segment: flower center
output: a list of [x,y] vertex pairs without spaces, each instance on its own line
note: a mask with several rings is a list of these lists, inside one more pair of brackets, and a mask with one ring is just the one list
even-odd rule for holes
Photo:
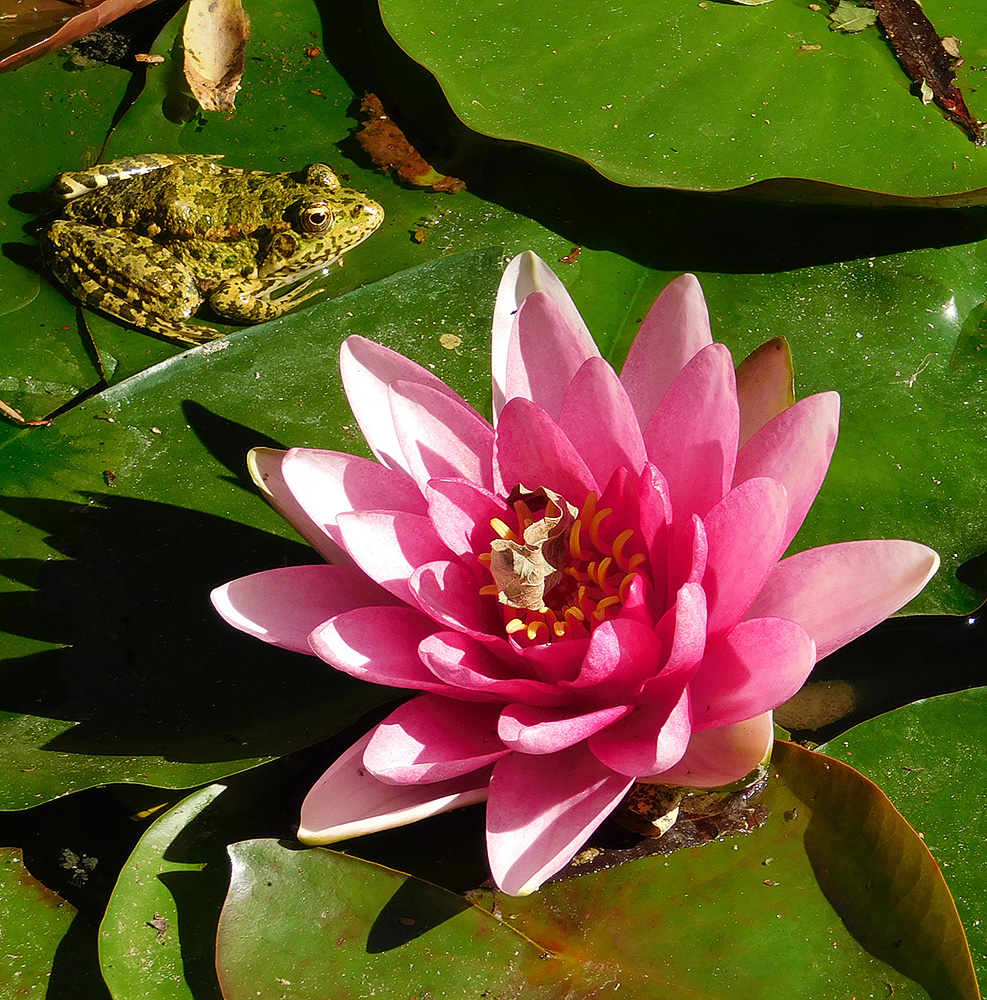
[[481,588],[480,594],[496,595],[504,610],[505,631],[523,646],[585,636],[597,625],[616,615],[624,604],[646,555],[633,551],[634,529],[617,530],[612,523],[612,508],[597,509],[598,496],[590,491],[579,509],[559,495],[541,487],[533,492],[517,486],[507,499],[516,516],[516,528],[497,517],[490,522],[497,536],[492,542],[490,552],[478,558],[490,571],[494,582]]

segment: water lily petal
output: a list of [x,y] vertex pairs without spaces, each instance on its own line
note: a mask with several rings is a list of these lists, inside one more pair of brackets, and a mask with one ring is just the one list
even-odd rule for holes
[[594,699],[605,700],[609,694],[626,696],[636,692],[645,680],[656,675],[663,665],[668,652],[656,636],[654,629],[632,619],[617,619],[601,623],[591,634],[589,645],[578,675],[573,681],[560,681],[558,687],[578,693],[592,692]]
[[436,622],[479,639],[487,639],[498,635],[503,636],[503,616],[496,601],[480,594],[481,583],[473,573],[461,564],[442,559],[419,567],[407,582],[414,602]]
[[752,771],[766,756],[772,744],[774,734],[773,713],[769,711],[746,721],[693,733],[686,751],[681,760],[657,778],[662,783],[697,788],[713,788],[740,780]]
[[518,655],[502,640],[486,645],[463,633],[443,631],[427,636],[419,645],[419,655],[434,675],[453,689],[461,689],[471,692],[477,699],[504,704],[518,700],[531,705],[559,705],[567,700],[567,694],[554,685],[525,675],[524,659]]
[[667,285],[649,311],[629,351],[620,376],[638,418],[641,427],[646,427],[675,378],[700,350],[712,343],[707,307],[698,281],[693,274],[684,274]]
[[507,496],[519,483],[532,490],[542,487],[555,491],[576,505],[581,505],[589,491],[599,492],[599,487],[579,453],[551,417],[535,404],[519,397],[509,400],[502,411],[496,432],[494,468],[495,491]]
[[797,623],[781,618],[755,618],[740,623],[722,640],[707,647],[701,666],[690,684],[694,728],[698,730],[740,722],[775,708],[797,692],[809,675],[816,659],[814,642]]
[[373,775],[382,781],[400,784],[443,781],[476,771],[490,765],[510,752],[497,737],[499,707],[482,704],[465,704],[443,697],[425,694],[414,698],[400,706],[375,728],[363,758],[364,764]]
[[563,284],[551,269],[534,253],[527,251],[517,256],[508,264],[500,281],[494,310],[491,353],[492,369],[494,418],[496,422],[509,396],[507,390],[508,355],[516,314],[526,298],[536,291],[546,292],[554,301],[586,347],[593,354],[598,353],[592,337]]
[[398,785],[385,783],[372,776],[363,763],[363,755],[373,735],[372,731],[342,754],[311,789],[302,804],[298,838],[302,843],[313,846],[334,843],[354,837],[406,825],[427,817],[486,800],[489,775],[486,770],[474,771],[457,778],[436,783]]
[[669,605],[674,599],[674,595],[685,585],[702,581],[706,572],[709,547],[705,526],[699,517],[694,515],[684,524],[677,525],[678,531],[669,539],[667,584]]
[[389,385],[388,395],[397,436],[408,470],[423,492],[430,478],[463,478],[489,489],[492,485],[492,457],[494,434],[493,427],[472,408],[429,386],[397,380]]
[[647,459],[643,438],[637,418],[625,391],[611,366],[601,358],[590,358],[578,369],[565,391],[557,423],[584,460],[598,483],[607,484],[618,468],[636,473],[641,471]]
[[789,346],[784,337],[776,337],[760,346],[740,363],[736,370],[738,399],[740,406],[739,447],[743,446],[762,426],[795,403],[794,388],[794,370]]
[[631,704],[613,705],[580,714],[570,707],[552,708],[513,703],[501,711],[497,729],[498,736],[508,748],[526,754],[552,754],[584,741],[632,711]]
[[715,343],[704,348],[684,367],[662,399],[644,430],[644,438],[649,458],[662,472],[668,484],[676,519],[686,519],[691,512],[703,517],[728,491],[732,483],[736,458],[739,429],[739,406],[737,401],[734,371],[730,354],[724,345]]
[[763,426],[739,452],[734,477],[735,484],[757,476],[771,477],[784,485],[787,495],[789,512],[781,550],[786,548],[800,527],[825,478],[838,434],[840,399],[836,392],[826,392],[807,397],[790,407]]
[[524,300],[515,315],[508,348],[505,391],[507,400],[519,397],[533,401],[554,419],[558,418],[567,386],[581,366],[588,358],[600,356],[593,341],[582,338],[577,328],[548,293],[535,290]]
[[285,482],[281,465],[287,452],[276,449],[260,447],[251,450],[247,456],[247,467],[253,481],[278,513],[328,562],[350,562],[349,556],[341,545],[329,535],[324,526],[314,521]]
[[478,554],[490,551],[490,541],[495,537],[491,522],[495,517],[502,520],[509,516],[510,508],[502,499],[476,484],[459,479],[438,479],[429,481],[425,491],[430,519],[438,536],[453,553],[464,558],[473,558]]
[[513,754],[496,763],[490,780],[487,813],[487,846],[493,879],[503,892],[512,895],[527,895],[567,864],[589,836],[610,813],[633,783],[632,779],[617,774],[603,765],[584,746],[578,745],[555,754],[539,755]]
[[939,556],[931,549],[915,542],[899,540],[870,540],[845,542],[807,550],[783,560],[775,567],[758,597],[747,612],[747,618],[768,617],[788,618],[800,624],[817,645],[817,659],[821,659],[893,614],[918,594],[939,568]]
[[214,590],[210,597],[217,611],[228,623],[245,632],[274,645],[312,655],[308,637],[314,629],[336,615],[367,605],[384,605],[398,602],[356,567],[319,564],[272,569],[234,580]]
[[642,692],[642,701],[658,701],[668,704],[678,699],[683,688],[698,670],[704,656],[707,634],[707,615],[706,596],[701,586],[687,582],[679,591],[673,604],[662,617],[655,630],[656,640],[665,651],[660,671],[646,683]]
[[451,555],[434,530],[430,519],[426,516],[399,511],[373,510],[361,510],[340,514],[337,521],[343,542],[353,558],[364,572],[391,593],[408,603],[412,601],[407,579],[419,566]]
[[296,448],[285,453],[280,468],[284,483],[308,520],[344,552],[346,547],[336,524],[340,513],[371,508],[426,514],[426,504],[413,479],[402,472],[392,470],[376,462],[341,452],[302,448]]
[[662,774],[680,761],[689,743],[692,730],[690,719],[690,694],[682,678],[682,688],[678,698],[665,702],[655,702],[642,704],[612,726],[591,737],[587,745],[596,758],[613,770],[632,778],[643,779]]
[[782,542],[788,515],[788,508],[785,488],[775,480],[762,477],[747,480],[732,490],[709,513],[704,521],[709,547],[706,571],[702,580],[708,604],[708,631],[711,636],[723,634],[741,620],[769,576],[784,548]]
[[388,385],[400,380],[425,385],[458,401],[465,407],[469,405],[441,380],[431,372],[395,351],[359,336],[350,336],[344,342],[340,351],[340,369],[344,388],[351,409],[371,450],[384,465],[408,472],[394,425],[388,398]]
[[418,648],[421,641],[435,629],[434,623],[415,609],[404,606],[390,607],[362,607],[337,615],[314,629],[310,636],[310,646],[318,656],[334,667],[352,676],[377,684],[440,693],[448,692],[448,687],[436,678],[419,657]]

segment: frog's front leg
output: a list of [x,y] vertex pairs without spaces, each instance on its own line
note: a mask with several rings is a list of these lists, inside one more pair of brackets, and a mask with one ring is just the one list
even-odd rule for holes
[[273,292],[284,286],[284,281],[244,278],[231,278],[219,282],[210,292],[208,298],[209,305],[217,315],[242,323],[258,323],[280,318],[304,301],[320,294],[320,289],[303,294],[314,279],[305,281],[290,292],[275,299],[269,298]]
[[121,229],[107,229],[82,223],[59,220],[41,238],[42,255],[51,272],[73,297],[85,304],[126,322],[187,343],[201,343],[221,336],[220,332],[186,322],[201,304],[202,296],[195,278],[166,248],[143,236]]

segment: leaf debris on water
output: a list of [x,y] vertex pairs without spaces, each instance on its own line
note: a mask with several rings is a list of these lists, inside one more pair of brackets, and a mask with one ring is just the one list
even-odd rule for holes
[[878,15],[876,10],[868,6],[860,6],[847,0],[839,0],[835,8],[829,15],[831,30],[849,33],[856,33],[874,25],[877,20]]
[[982,124],[972,116],[959,89],[954,85],[955,69],[953,61],[937,31],[916,0],[871,0],[886,34],[906,72],[920,87],[924,84],[931,92],[933,101],[946,112],[947,117],[961,127],[977,145],[987,145]]

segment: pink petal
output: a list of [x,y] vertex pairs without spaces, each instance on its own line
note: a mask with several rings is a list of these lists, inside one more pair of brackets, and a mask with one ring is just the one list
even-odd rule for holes
[[656,637],[654,630],[637,621],[628,619],[617,619],[603,622],[593,630],[588,648],[577,678],[571,682],[561,681],[559,687],[577,693],[590,693],[598,702],[609,697],[618,700],[639,690],[641,683],[657,674],[666,659],[667,651]]
[[336,615],[366,605],[386,605],[397,601],[354,566],[319,565],[272,569],[235,580],[213,590],[211,597],[215,608],[228,623],[247,633],[274,645],[312,655],[308,637],[314,629]]
[[401,705],[376,727],[364,755],[364,764],[373,775],[382,781],[399,784],[446,781],[481,769],[510,753],[497,737],[498,707],[481,704],[469,704],[434,695],[420,695]]
[[311,647],[317,655],[334,667],[352,676],[377,684],[448,694],[449,688],[433,675],[418,654],[419,643],[436,628],[433,622],[413,608],[399,607],[362,607],[336,616],[313,630],[310,639]]
[[921,544],[900,540],[870,540],[845,542],[807,550],[779,562],[747,613],[747,618],[770,617],[786,618],[799,623],[817,644],[817,661],[860,635],[901,608],[920,592],[939,568],[939,557],[933,550]]
[[666,286],[648,313],[630,349],[620,377],[636,413],[641,427],[646,427],[661,400],[678,374],[700,350],[712,343],[707,307],[698,281],[694,275],[684,274]]
[[490,522],[495,518],[506,520],[512,513],[504,501],[476,484],[458,479],[431,480],[425,490],[428,503],[428,513],[437,534],[448,548],[460,558],[471,559],[484,552],[489,552],[491,542],[495,535]]
[[507,389],[508,354],[516,313],[527,296],[539,290],[549,294],[590,352],[597,353],[592,338],[563,284],[552,270],[534,253],[527,251],[515,257],[508,265],[502,277],[496,299],[493,321],[492,352],[493,406],[495,422],[508,398]]
[[402,472],[394,471],[376,462],[340,452],[299,448],[286,452],[281,463],[281,475],[293,498],[310,522],[320,530],[320,537],[328,536],[334,544],[342,546],[342,537],[337,528],[337,519],[340,513],[366,509],[382,509],[420,514],[426,513],[425,501],[413,480]]
[[424,818],[486,800],[489,776],[486,771],[476,771],[451,780],[429,784],[407,785],[386,784],[373,777],[363,764],[363,754],[373,735],[369,733],[340,756],[311,789],[302,804],[298,840],[309,845],[323,845],[412,823]]
[[638,779],[661,775],[679,762],[686,750],[691,735],[689,691],[683,688],[677,700],[660,703],[648,703],[640,705],[630,714],[608,729],[602,731],[590,739],[589,748],[602,763],[617,772]]
[[630,705],[614,705],[579,714],[573,707],[556,708],[514,704],[503,708],[496,731],[505,746],[524,754],[553,754],[583,741],[615,722],[633,709]]
[[693,733],[688,748],[680,761],[656,778],[662,783],[680,785],[695,788],[711,788],[732,783],[746,776],[767,756],[773,741],[773,714],[769,711],[746,721]]
[[460,564],[443,559],[421,567],[412,575],[409,586],[415,604],[438,623],[476,638],[487,638],[491,636],[503,636],[504,624],[500,606],[494,597],[479,594],[481,583],[469,570]]
[[708,606],[708,631],[711,637],[721,634],[738,623],[762,588],[783,550],[783,538],[788,512],[785,488],[773,479],[757,478],[741,483],[710,511],[705,520],[709,549],[706,571],[703,580]]
[[542,487],[555,491],[577,506],[582,506],[588,491],[600,492],[596,481],[572,444],[551,418],[535,404],[523,398],[513,398],[506,404],[501,414],[496,433],[494,473],[495,479],[494,491],[507,496],[519,483],[532,490]]
[[679,698],[681,692],[700,666],[705,651],[707,634],[706,597],[702,588],[694,583],[686,583],[679,591],[673,604],[659,622],[655,632],[657,640],[665,651],[660,671],[645,684],[641,699],[669,704]]
[[352,411],[371,449],[380,461],[391,468],[407,470],[394,425],[388,398],[388,385],[398,380],[413,382],[432,388],[468,406],[460,397],[434,374],[397,352],[359,336],[351,336],[344,341],[340,351],[340,370],[345,391]]
[[742,622],[721,641],[708,647],[699,670],[690,685],[694,728],[701,730],[743,721],[773,709],[796,693],[806,680],[815,662],[815,644],[800,625],[786,619],[774,618],[757,618]]
[[668,600],[673,600],[676,593],[686,584],[701,582],[706,572],[709,548],[705,526],[698,516],[693,515],[685,525],[677,524],[678,531],[671,538],[668,551],[668,572],[667,576]]
[[736,370],[737,390],[740,407],[740,425],[739,444],[741,448],[763,425],[794,404],[794,371],[790,349],[784,337],[776,337],[760,346],[740,363]]
[[492,426],[471,407],[430,386],[398,381],[389,386],[389,399],[397,435],[408,470],[423,492],[428,480],[435,478],[463,478],[488,488],[492,488],[492,455],[494,434]]
[[554,419],[558,418],[568,385],[584,361],[600,354],[591,340],[587,342],[549,294],[543,291],[533,291],[522,303],[515,316],[508,349],[505,391],[507,400],[519,397],[530,400],[547,412]]
[[493,879],[502,891],[511,895],[527,895],[567,864],[589,836],[610,813],[633,783],[632,779],[616,774],[601,764],[584,746],[578,745],[558,753],[538,756],[513,754],[494,764],[487,809],[487,846]]
[[782,546],[783,551],[798,531],[825,477],[838,435],[840,401],[837,392],[827,392],[808,397],[790,407],[762,427],[739,453],[734,476],[735,484],[757,476],[769,477],[783,484],[787,492],[789,511]]
[[419,566],[451,555],[436,534],[428,517],[399,511],[363,510],[339,514],[338,525],[346,548],[364,572],[391,593],[406,602],[412,602],[408,580]]
[[319,555],[331,562],[350,562],[349,558],[343,547],[329,536],[324,525],[314,521],[299,502],[285,481],[281,465],[288,452],[267,448],[254,448],[247,455],[248,470],[254,482],[275,509],[304,539]]
[[650,460],[660,469],[668,484],[675,518],[679,522],[694,513],[702,517],[728,492],[733,480],[739,429],[739,413],[732,360],[725,346],[714,343],[703,349],[688,363],[669,388],[644,431],[644,438]]
[[508,655],[497,656],[494,651],[469,636],[456,632],[442,631],[426,637],[419,646],[419,654],[434,675],[450,688],[471,692],[471,697],[503,705],[515,701],[521,701],[533,705],[558,705],[567,700],[567,695],[556,686],[524,675],[525,661],[504,642],[498,643]]
[[559,426],[582,457],[598,483],[607,484],[616,469],[620,467],[639,474],[647,459],[642,435],[636,416],[624,389],[610,365],[601,358],[590,358],[577,371],[566,389],[558,420]]

